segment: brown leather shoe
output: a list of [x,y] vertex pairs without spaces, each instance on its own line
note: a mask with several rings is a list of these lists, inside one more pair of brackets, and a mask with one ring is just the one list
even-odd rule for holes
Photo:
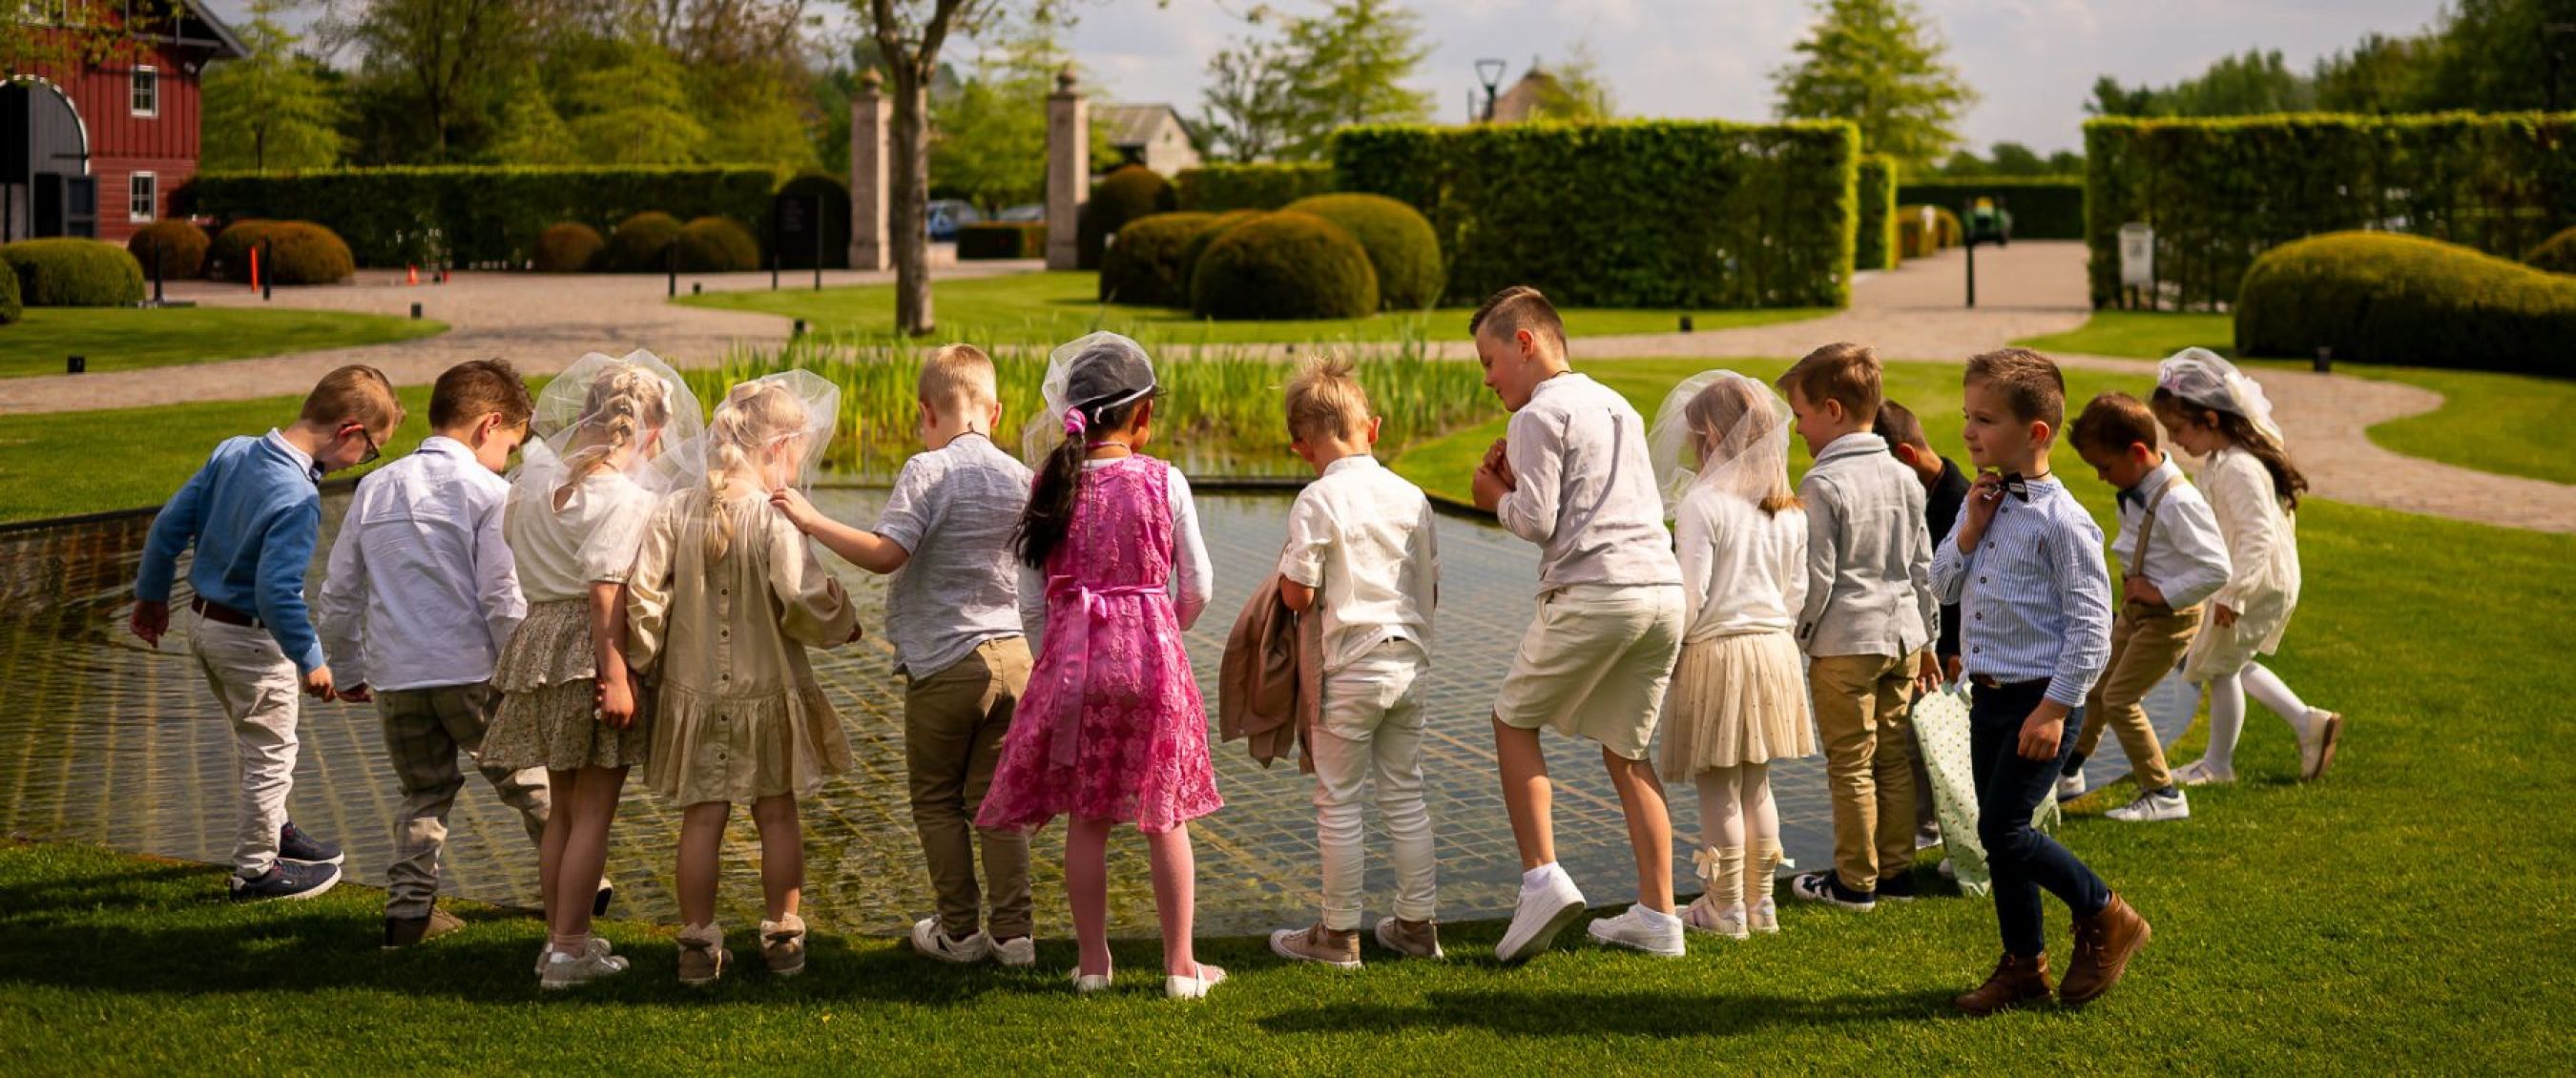
[[2080,1005],[2103,995],[2120,980],[2131,957],[2148,942],[2152,932],[2149,923],[2115,893],[2102,911],[2091,917],[2077,917],[2073,927],[2074,951],[2060,991],[2060,1000],[2069,1005]]
[[462,929],[464,925],[462,921],[444,910],[433,907],[429,914],[416,918],[386,917],[384,924],[383,950],[399,950]]
[[1975,1016],[1986,1016],[2009,1008],[2046,1000],[2050,994],[2046,954],[2025,958],[2006,953],[1999,961],[1995,971],[1979,988],[1954,998],[1953,1004],[1964,1013]]
[[1359,939],[1357,930],[1332,930],[1319,923],[1305,929],[1280,929],[1270,936],[1271,949],[1280,956],[1294,961],[1318,963],[1344,969],[1359,969],[1362,965]]

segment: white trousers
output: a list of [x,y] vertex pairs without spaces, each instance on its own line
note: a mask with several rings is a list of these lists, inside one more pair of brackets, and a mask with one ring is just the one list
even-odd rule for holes
[[1316,779],[1317,832],[1322,864],[1322,921],[1329,930],[1356,930],[1361,918],[1365,871],[1363,796],[1370,784],[1388,833],[1398,886],[1392,911],[1402,920],[1432,920],[1435,912],[1436,878],[1434,843],[1420,760],[1425,718],[1415,683],[1427,660],[1419,645],[1392,640],[1324,679],[1322,714],[1313,738]]
[[301,679],[295,666],[265,629],[226,624],[199,617],[190,631],[193,652],[228,721],[234,741],[240,791],[232,866],[236,875],[249,879],[265,875],[276,861],[281,831],[289,819],[287,807],[299,745],[297,733]]

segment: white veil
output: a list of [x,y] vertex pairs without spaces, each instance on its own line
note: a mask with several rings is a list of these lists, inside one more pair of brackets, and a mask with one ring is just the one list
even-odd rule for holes
[[2271,404],[2261,386],[2225,359],[2204,348],[2194,347],[2183,350],[2161,362],[2157,386],[2190,405],[2241,416],[2251,422],[2255,429],[2278,445],[2286,443],[2273,417]]
[[[1068,399],[1070,382],[1076,360],[1096,351],[1111,350],[1123,353],[1150,372],[1152,368],[1151,360],[1141,345],[1124,335],[1104,331],[1089,334],[1059,346],[1051,352],[1041,387],[1042,405],[1022,430],[1023,459],[1032,467],[1042,466],[1044,459],[1064,438],[1065,415],[1074,403]],[[1126,401],[1116,400],[1092,404],[1118,404]]]
[[[624,464],[624,474],[655,495],[693,484],[699,477],[700,452],[695,444],[704,429],[704,411],[684,380],[655,355],[639,349],[620,358],[590,352],[550,381],[534,402],[530,438],[522,448],[522,463],[513,480],[512,498],[552,507],[554,493],[573,475],[616,448],[618,422],[631,420],[635,427],[625,435],[638,448]],[[614,381],[640,374],[658,380],[662,391],[662,423],[652,426],[650,414],[638,414],[632,394],[612,394]]]
[[[1764,383],[1730,370],[1712,370],[1686,378],[1665,397],[1650,428],[1648,449],[1669,516],[1694,489],[1708,488],[1758,503],[1786,486],[1791,412],[1787,402]],[[1701,418],[1734,417],[1711,446],[1705,446],[1693,428],[1694,412]]]
[[780,443],[802,436],[807,442],[794,464],[794,474],[767,474],[764,478],[770,489],[810,487],[835,434],[840,410],[840,387],[807,369],[790,369],[736,384],[717,408],[717,419],[705,441],[700,468],[713,472],[732,426],[727,413],[746,406],[755,395],[778,392],[790,399],[802,417],[779,429],[767,430],[753,442],[733,441],[731,447],[758,456]]

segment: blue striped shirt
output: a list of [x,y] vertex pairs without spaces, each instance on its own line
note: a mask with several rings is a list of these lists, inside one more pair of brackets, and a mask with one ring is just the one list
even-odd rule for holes
[[[1943,601],[1961,603],[1965,671],[2005,682],[2048,681],[2047,698],[2072,708],[2079,707],[2107,664],[2113,616],[2102,530],[2054,477],[2027,481],[2028,502],[2006,496],[1973,554],[1960,552],[1956,528],[1938,547],[1932,565],[1933,586]],[[1964,506],[1958,523],[1964,525],[1973,508]]]

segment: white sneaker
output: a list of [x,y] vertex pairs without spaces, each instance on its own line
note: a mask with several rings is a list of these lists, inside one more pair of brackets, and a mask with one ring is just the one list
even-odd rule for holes
[[2174,777],[2177,784],[2186,787],[2232,784],[2237,780],[2232,769],[2220,769],[2212,765],[2204,758],[2175,770]]
[[2061,776],[2056,785],[2056,796],[2058,801],[2062,803],[2071,801],[2083,795],[2086,789],[2086,785],[2080,773]]
[[1915,848],[1918,852],[1941,846],[1943,842],[1943,835],[1939,823],[1925,823],[1918,828],[1915,838]]
[[[606,939],[594,935],[589,939],[585,949],[585,956],[590,955],[609,957],[612,953],[611,945]],[[545,975],[550,961],[554,954],[551,942],[541,944],[534,971],[541,977]],[[625,960],[621,957],[616,959],[622,970]]]
[[1022,936],[1011,939],[993,942],[991,948],[992,957],[1002,966],[1018,968],[1031,966],[1035,963],[1034,936]]
[[1497,960],[1508,964],[1520,962],[1548,948],[1558,934],[1581,916],[1586,908],[1584,898],[1576,885],[1560,866],[1551,865],[1542,885],[1534,890],[1525,884],[1520,891],[1512,919],[1495,952]]
[[1749,910],[1743,906],[1720,910],[1704,895],[1686,908],[1682,915],[1685,928],[1689,930],[1720,935],[1739,940],[1749,938]]
[[958,964],[974,963],[984,960],[991,953],[991,941],[981,930],[962,940],[952,939],[941,931],[938,917],[934,916],[919,920],[913,926],[910,938],[913,948],[921,954],[941,961]]
[[1178,1000],[1192,1000],[1204,998],[1212,988],[1227,978],[1226,971],[1220,967],[1197,963],[1197,976],[1166,976],[1166,998]]
[[2184,820],[2190,817],[2187,795],[2177,787],[2170,796],[2151,793],[2143,794],[2127,805],[2110,810],[2105,815],[2111,820],[2123,822],[2158,822]]
[[604,941],[593,938],[593,945],[579,954],[554,953],[550,955],[540,975],[540,987],[547,990],[564,990],[623,973],[628,969],[627,959],[608,954]]
[[1588,934],[1604,945],[1624,947],[1664,957],[1682,957],[1686,951],[1683,921],[1674,915],[1660,914],[1639,904],[1616,917],[1593,920],[1587,927]]
[[1958,878],[1956,863],[1946,857],[1937,865],[1937,874],[1946,881],[1956,882]]

